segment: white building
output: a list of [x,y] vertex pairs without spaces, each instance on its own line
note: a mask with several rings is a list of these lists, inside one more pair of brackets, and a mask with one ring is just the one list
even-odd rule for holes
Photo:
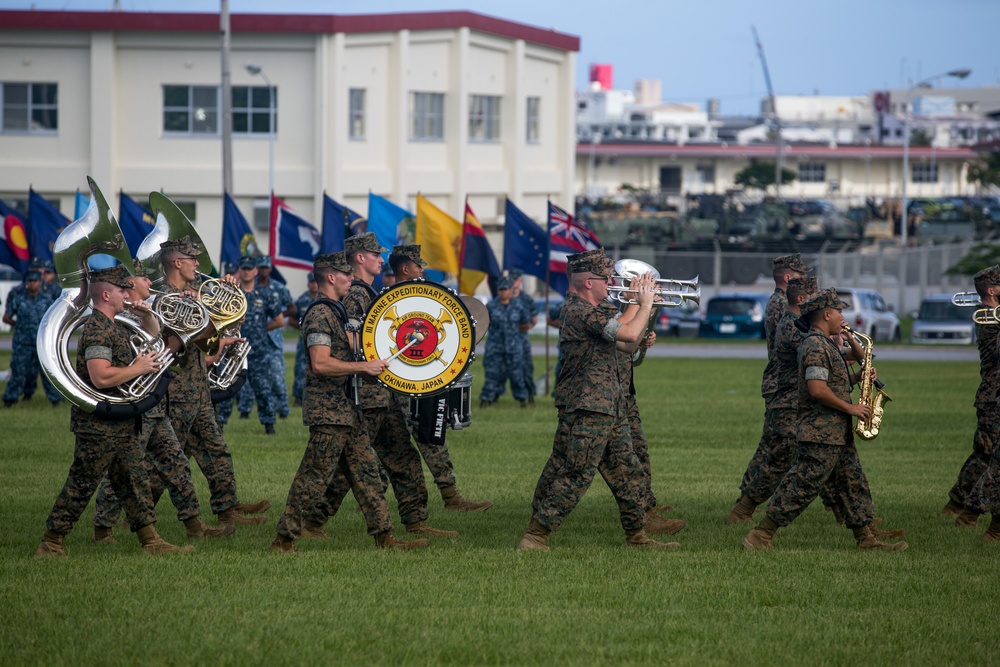
[[[373,15],[232,15],[231,22],[234,199],[246,217],[266,226],[270,144],[273,139],[275,193],[319,227],[324,193],[366,215],[369,191],[412,210],[419,192],[457,219],[462,219],[465,197],[484,223],[499,221],[507,196],[530,215],[545,217],[547,197],[570,206],[575,188],[574,72],[579,37],[461,11]],[[85,175],[92,175],[112,202],[120,189],[140,202],[155,189],[188,206],[212,257],[217,259],[221,243],[222,191],[220,24],[218,15],[114,12],[0,11],[0,198],[9,202],[26,198],[29,185],[72,217],[74,192],[86,189]],[[265,79],[245,69],[250,62],[259,65],[274,87],[274,109]]]

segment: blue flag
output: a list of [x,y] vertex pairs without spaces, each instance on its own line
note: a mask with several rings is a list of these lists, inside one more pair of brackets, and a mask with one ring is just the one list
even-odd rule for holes
[[369,211],[367,227],[367,231],[375,234],[378,241],[382,246],[390,249],[406,238],[412,238],[415,231],[415,216],[408,211],[377,195],[369,193]]
[[344,240],[348,226],[352,229],[351,235],[355,234],[353,230],[355,221],[362,220],[362,216],[347,207],[340,204],[324,193],[322,227],[322,253],[338,252],[344,250]]
[[313,258],[320,252],[322,240],[319,231],[280,199],[272,194],[271,199],[270,228],[270,242],[273,264],[311,271],[313,267]]
[[503,257],[503,266],[505,270],[519,268],[525,273],[546,280],[546,273],[548,266],[548,233],[507,199],[505,205],[504,250]]
[[29,190],[28,221],[28,228],[29,232],[28,243],[29,251],[32,257],[37,257],[49,261],[53,260],[52,248],[56,238],[63,229],[72,222],[41,196],[33,190]]
[[74,220],[80,219],[89,206],[89,198],[77,190],[75,198],[75,205]]
[[221,264],[230,263],[238,264],[240,258],[246,256],[260,256],[262,252],[248,223],[229,194],[225,192],[224,199],[223,232],[220,259]]
[[153,230],[156,220],[152,213],[137,203],[131,198],[120,191],[120,207],[118,221],[131,255],[136,256],[139,247],[148,234]]

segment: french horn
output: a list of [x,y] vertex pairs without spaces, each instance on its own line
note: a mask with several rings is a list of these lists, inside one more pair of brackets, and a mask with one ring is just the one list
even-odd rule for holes
[[[36,344],[40,365],[47,378],[66,399],[84,411],[111,420],[125,419],[140,415],[159,401],[165,388],[164,377],[168,364],[164,364],[160,370],[136,378],[109,391],[98,390],[84,382],[77,374],[69,355],[69,341],[73,333],[90,313],[88,259],[95,254],[106,254],[118,260],[127,269],[132,266],[132,259],[114,213],[94,180],[88,176],[91,198],[88,208],[80,218],[69,225],[59,234],[53,246],[54,263],[64,291],[45,313],[38,329]],[[163,350],[163,340],[147,333],[132,320],[121,318],[122,323],[132,331],[130,340],[136,352]]]

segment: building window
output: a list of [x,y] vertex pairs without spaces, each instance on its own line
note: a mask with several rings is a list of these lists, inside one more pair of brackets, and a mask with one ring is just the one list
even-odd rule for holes
[[358,88],[351,88],[349,92],[349,137],[353,140],[363,140],[366,138],[365,127],[365,116],[366,90]]
[[252,205],[252,218],[254,228],[262,231],[270,229],[270,199],[254,199]]
[[825,182],[825,163],[801,163],[798,168],[798,173],[799,181],[803,183],[820,183]]
[[7,133],[54,134],[58,128],[58,83],[2,83],[0,87],[2,122],[2,132]]
[[444,141],[444,93],[411,92],[409,113],[410,119],[410,139],[418,141]]
[[540,97],[528,97],[526,108],[526,142],[529,144],[535,144],[539,143],[540,139],[539,122],[540,124]]
[[[271,88],[264,86],[232,86],[232,93],[233,132],[237,134],[276,134],[277,118],[277,88]],[[274,125],[272,129],[272,118]]]
[[163,127],[165,134],[217,134],[219,129],[219,86],[188,86],[166,85],[163,87],[164,97]]
[[715,165],[697,165],[696,170],[697,178],[701,185],[714,185],[715,181]]
[[938,168],[936,163],[932,162],[916,163],[911,165],[911,181],[914,183],[938,183]]
[[470,99],[469,118],[469,142],[496,142],[500,140],[500,131],[501,97],[495,96],[471,95]]

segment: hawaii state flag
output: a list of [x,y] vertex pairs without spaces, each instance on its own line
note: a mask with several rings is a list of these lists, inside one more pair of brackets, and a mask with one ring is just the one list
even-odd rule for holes
[[485,277],[497,278],[501,274],[496,258],[480,223],[466,200],[460,263],[459,283],[460,293],[474,295],[477,288]]
[[10,267],[22,274],[26,272],[30,259],[26,229],[24,220],[16,210],[0,200],[0,217],[2,221],[3,243],[0,243],[0,263]]
[[566,256],[602,247],[600,241],[593,231],[558,206],[548,202],[549,256],[549,285],[561,294],[565,295],[568,287]]
[[319,231],[280,199],[272,194],[271,199],[270,224],[270,247],[273,264],[309,271],[313,270],[314,257],[319,254],[322,246],[322,238]]

